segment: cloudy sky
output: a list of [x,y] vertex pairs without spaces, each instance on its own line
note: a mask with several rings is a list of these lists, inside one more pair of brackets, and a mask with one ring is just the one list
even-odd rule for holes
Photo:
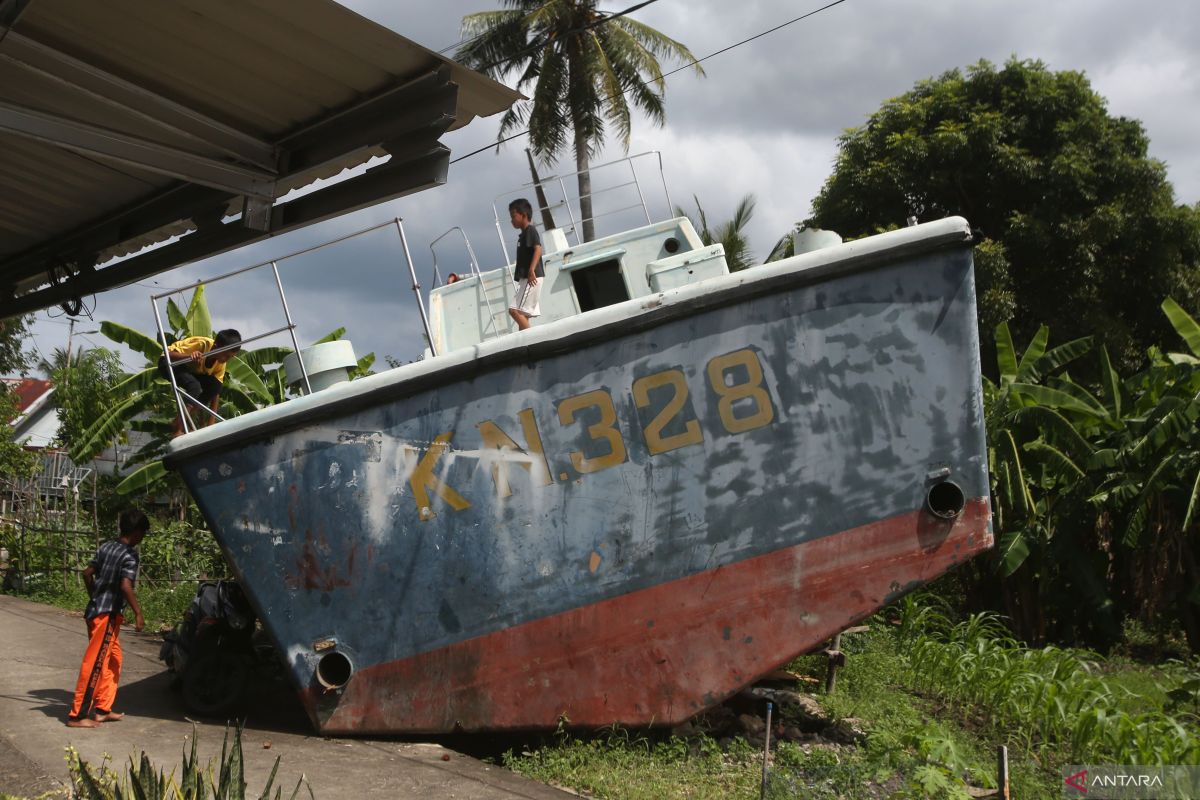
[[[1149,0],[1140,4],[1094,0],[850,0],[704,63],[705,79],[683,71],[667,81],[667,126],[658,129],[636,118],[630,153],[661,150],[672,200],[689,207],[698,195],[711,221],[728,219],[739,197],[753,192],[759,204],[749,231],[753,250],[761,259],[776,239],[809,213],[811,201],[830,171],[838,132],[860,124],[886,99],[905,92],[917,81],[985,58],[998,63],[1012,56],[1044,60],[1053,70],[1082,70],[1108,102],[1111,113],[1141,120],[1151,139],[1151,155],[1165,162],[1179,202],[1200,202],[1200,50],[1200,7],[1190,0]],[[404,218],[412,252],[426,282],[431,263],[429,242],[454,224],[464,226],[485,270],[502,263],[490,199],[529,180],[522,139],[452,165],[448,185],[369,209],[161,275],[152,280],[99,295],[93,318],[78,321],[74,346],[104,346],[109,342],[93,332],[104,319],[153,332],[150,294],[295,251],[398,216]],[[422,350],[412,297],[393,228],[280,264],[285,288],[304,344],[342,325],[358,352],[411,360]],[[821,0],[742,0],[738,2],[659,0],[633,16],[686,44],[699,58],[825,5]],[[351,9],[436,51],[455,43],[463,14],[496,7],[480,0],[445,0],[436,4],[397,3],[392,0],[346,0]],[[244,335],[281,325],[268,279],[213,287],[210,294],[217,325],[239,327]],[[45,356],[67,344],[68,323],[58,309],[37,313],[33,343]],[[456,157],[495,139],[498,120],[490,117],[443,138]],[[449,240],[437,252],[444,270],[462,268],[462,251]],[[610,149],[602,158],[620,157],[620,149]],[[614,12],[628,3],[601,4]],[[665,215],[664,202],[653,213]]]

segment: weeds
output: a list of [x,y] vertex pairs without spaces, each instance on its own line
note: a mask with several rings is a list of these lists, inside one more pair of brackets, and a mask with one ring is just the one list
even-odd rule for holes
[[[976,706],[986,710],[993,728],[1008,731],[1027,750],[1038,744],[1065,746],[1073,763],[1188,764],[1200,760],[1200,738],[1184,724],[1195,716],[1184,714],[1177,720],[1160,707],[1142,711],[1128,710],[1136,696],[1103,671],[1101,658],[1092,653],[1049,646],[1038,649],[1025,648],[1012,638],[1000,618],[990,613],[976,614],[954,624],[944,609],[909,598],[904,601],[899,640],[911,666],[911,684],[921,692],[944,699],[965,712]],[[1183,677],[1166,695],[1184,706],[1200,689],[1200,674],[1176,669]]]
[[[179,779],[175,779],[175,770],[165,777],[162,769],[155,770],[144,751],[137,761],[131,756],[124,770],[120,774],[110,767],[107,758],[96,768],[85,762],[73,747],[66,748],[74,796],[83,800],[219,800],[245,800],[246,788],[241,740],[242,729],[240,725],[234,729],[232,745],[227,727],[220,760],[215,770],[211,761],[203,768],[198,763],[196,730],[194,726],[190,753],[184,753]],[[277,757],[265,787],[259,796],[259,800],[269,800],[281,759]],[[303,774],[290,795],[290,800],[296,800],[302,787],[307,789],[310,800],[314,796]],[[275,787],[274,800],[283,800],[282,787]]]

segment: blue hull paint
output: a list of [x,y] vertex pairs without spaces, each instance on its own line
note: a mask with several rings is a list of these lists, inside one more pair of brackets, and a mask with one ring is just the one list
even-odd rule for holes
[[[882,256],[851,268],[786,272],[764,284],[738,287],[666,311],[649,307],[626,320],[458,365],[407,381],[376,375],[377,389],[321,405],[319,395],[307,399],[306,411],[242,434],[174,448],[170,461],[185,479],[272,636],[287,654],[297,687],[312,688],[318,659],[329,647],[347,656],[355,670],[395,661],[922,508],[932,475],[947,472],[970,499],[988,496],[971,251],[963,244]],[[497,449],[510,440],[525,452]]]

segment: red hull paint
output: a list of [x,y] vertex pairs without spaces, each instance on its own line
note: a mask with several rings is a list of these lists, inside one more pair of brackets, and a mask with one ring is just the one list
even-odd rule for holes
[[674,724],[690,717],[882,607],[907,589],[932,579],[992,545],[988,500],[976,497],[954,523],[936,521],[926,512],[913,512],[469,640],[411,658],[366,668],[355,673],[341,695],[305,693],[303,699],[320,730],[326,733],[438,732],[552,727],[561,716],[577,726]]

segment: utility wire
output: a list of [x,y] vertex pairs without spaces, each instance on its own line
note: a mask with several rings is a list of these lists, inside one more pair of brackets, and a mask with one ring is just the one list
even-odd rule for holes
[[[660,77],[665,78],[760,38],[846,2],[846,0],[835,0],[826,5],[763,31],[750,37],[709,54],[665,73]],[[513,140],[529,134],[529,128],[453,159],[448,163],[453,164]],[[608,96],[605,101],[614,99],[629,92],[630,88]],[[627,13],[655,1],[650,0],[621,13]],[[648,82],[643,81],[641,85],[645,86]]]

